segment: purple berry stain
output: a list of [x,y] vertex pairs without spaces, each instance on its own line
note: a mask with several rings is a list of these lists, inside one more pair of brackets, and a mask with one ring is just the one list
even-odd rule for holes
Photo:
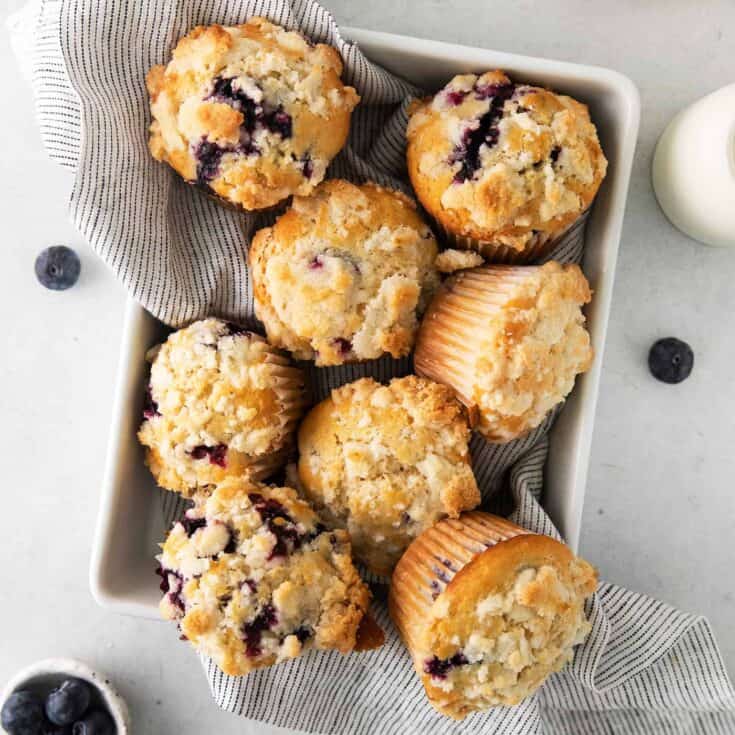
[[301,159],[303,176],[307,179],[311,179],[313,175],[314,170],[313,162],[311,158],[308,154]]
[[156,416],[160,416],[158,403],[153,398],[150,383],[146,388],[144,399],[143,415],[145,419],[151,419]]
[[184,529],[187,536],[190,537],[198,530],[205,527],[207,524],[206,518],[191,518],[185,515],[180,521],[180,523]]
[[[185,604],[180,594],[182,590],[184,582],[183,578],[178,572],[158,566],[155,573],[161,577],[161,582],[159,586],[160,590],[164,592],[170,603],[176,607],[182,614],[185,613]],[[175,586],[171,587],[171,576],[176,580]]]
[[451,90],[446,93],[446,99],[448,104],[452,106],[457,106],[461,104],[467,95],[467,92],[461,91]]
[[227,465],[226,457],[227,453],[227,445],[221,444],[213,447],[209,447],[204,445],[199,445],[193,448],[188,454],[194,459],[197,460],[208,458],[210,464],[218,466],[225,469]]
[[433,678],[440,679],[445,679],[448,672],[452,669],[469,663],[466,657],[460,651],[447,659],[440,659],[436,656],[425,661],[423,670]]
[[464,131],[461,144],[456,148],[449,160],[451,164],[459,162],[461,166],[454,179],[455,183],[461,183],[471,178],[480,166],[480,150],[483,145],[491,147],[497,143],[499,135],[498,121],[502,118],[505,102],[511,98],[515,91],[515,85],[510,83],[502,85],[488,85],[477,88],[475,93],[478,99],[491,99],[490,106],[487,112]]
[[272,628],[278,623],[275,609],[272,605],[266,604],[252,621],[244,625],[243,630],[243,638],[245,642],[247,655],[251,657],[255,657],[260,655],[262,651],[261,645],[263,632]]
[[345,356],[349,354],[352,350],[352,344],[350,340],[343,338],[335,338],[334,342],[338,349],[341,355]]

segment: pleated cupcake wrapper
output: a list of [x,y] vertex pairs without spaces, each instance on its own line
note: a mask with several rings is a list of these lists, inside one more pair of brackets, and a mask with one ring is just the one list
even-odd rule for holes
[[277,417],[282,423],[282,432],[287,438],[282,447],[257,459],[249,465],[248,471],[251,479],[262,480],[273,474],[287,463],[294,451],[295,445],[295,434],[298,423],[307,408],[306,376],[303,371],[291,363],[289,358],[269,346],[263,361],[270,366],[269,379],[278,401],[282,407]]
[[451,387],[469,411],[471,425],[476,423],[477,406],[474,400],[474,363],[482,348],[483,340],[487,332],[489,318],[501,312],[514,291],[538,266],[501,266],[480,267],[462,271],[445,281],[431,303],[420,327],[414,358],[415,369],[418,374]]
[[394,572],[389,595],[389,605],[391,617],[413,657],[417,670],[421,671],[421,662],[415,658],[420,655],[418,638],[435,600],[445,590],[457,573],[479,554],[486,552],[501,542],[531,532],[503,518],[479,511],[463,513],[459,519],[444,519],[420,535],[409,547],[399,562]]
[[580,216],[561,232],[552,235],[542,232],[535,233],[525,246],[520,250],[511,246],[471,237],[454,233],[448,229],[437,220],[432,219],[434,225],[439,231],[445,244],[456,249],[476,251],[491,263],[506,264],[524,264],[537,262],[543,260],[565,240],[568,234],[587,219],[589,210],[585,210]]
[[284,211],[291,203],[292,198],[290,197],[273,205],[255,210],[248,210],[217,193],[208,186],[200,184],[196,181],[190,181],[182,178],[182,180],[200,192],[206,197],[217,204],[239,214],[257,214],[259,215]]

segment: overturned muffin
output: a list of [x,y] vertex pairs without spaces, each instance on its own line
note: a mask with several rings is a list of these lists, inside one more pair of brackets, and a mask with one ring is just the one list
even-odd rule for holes
[[409,650],[431,704],[441,713],[460,720],[472,712],[495,706],[514,705],[531,695],[548,676],[572,660],[574,646],[584,641],[591,628],[584,611],[584,601],[596,590],[596,575],[590,564],[575,556],[565,545],[546,536],[533,534],[501,518],[477,511],[441,521],[416,539],[398,563],[392,578],[389,600],[390,614]]
[[299,456],[298,472],[302,489],[326,520],[349,531],[355,556],[377,575],[388,575],[411,541],[440,518],[476,507],[480,501],[480,494],[471,468],[468,449],[469,429],[461,407],[448,387],[409,375],[384,386],[369,378],[359,380],[333,391],[330,397],[312,409],[301,425],[298,436]]
[[284,462],[293,445],[294,431],[305,406],[304,375],[285,356],[270,346],[263,337],[221,320],[209,318],[173,333],[154,353],[144,411],[144,420],[138,434],[139,440],[147,448],[146,461],[159,486],[188,496],[228,477],[265,478]]
[[330,180],[320,185],[311,197],[295,197],[291,208],[271,227],[259,230],[250,245],[249,257],[257,316],[263,321],[270,343],[291,351],[298,359],[313,360],[320,366],[375,359],[387,352],[394,357],[407,356],[413,345],[419,318],[439,281],[434,263],[438,249],[430,228],[420,218],[414,202],[403,194],[369,183],[358,186],[342,180]]
[[435,96],[415,105],[407,129],[407,158],[410,177],[419,200],[440,226],[449,241],[457,246],[474,249],[496,262],[528,262],[542,257],[590,205],[606,173],[607,164],[586,106],[569,97],[534,86],[513,83],[503,72],[495,71],[480,75],[468,74],[456,76]]
[[345,653],[360,647],[358,630],[369,605],[370,594],[351,562],[349,537],[343,530],[327,531],[311,508],[290,488],[277,488],[229,479],[204,500],[200,499],[171,529],[159,557],[163,596],[159,607],[164,618],[178,622],[182,632],[198,652],[210,657],[226,674],[239,675],[295,657],[310,649],[335,649]]
[[542,266],[489,266],[463,270],[445,281],[426,313],[418,335],[414,360],[416,373],[450,386],[468,409],[471,424],[491,442],[506,442],[524,435],[539,425],[548,413],[571,392],[576,376],[589,368],[593,354],[581,307],[591,300],[589,284],[578,266],[550,262]]
[[152,116],[149,147],[155,159],[169,163],[185,180],[199,185],[244,210],[257,210],[274,205],[293,194],[308,194],[323,178],[329,162],[342,149],[348,134],[351,112],[360,99],[353,88],[341,84],[342,61],[336,49],[322,44],[314,45],[296,32],[291,32],[256,16],[243,25],[198,27],[178,42],[169,65],[152,67],[147,77]]

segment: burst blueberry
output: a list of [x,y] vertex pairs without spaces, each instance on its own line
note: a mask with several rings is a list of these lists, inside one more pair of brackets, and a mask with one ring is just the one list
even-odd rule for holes
[[78,281],[81,270],[81,262],[76,252],[67,246],[52,246],[42,251],[37,257],[35,263],[35,273],[38,280],[45,288],[58,291],[69,289]]

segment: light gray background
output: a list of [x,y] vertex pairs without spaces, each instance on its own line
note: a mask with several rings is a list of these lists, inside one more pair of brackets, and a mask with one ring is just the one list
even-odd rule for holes
[[[716,250],[697,245],[670,226],[656,205],[648,175],[655,141],[672,114],[696,98],[734,80],[735,4],[730,0],[704,2],[677,0],[523,0],[519,2],[488,0],[327,0],[339,23],[615,68],[634,79],[642,95],[641,131],[628,202],[594,438],[581,544],[582,554],[600,568],[603,577],[711,619],[731,674],[735,669],[735,491],[735,386],[734,381],[735,250]],[[30,90],[18,75],[5,32],[1,33],[0,220],[3,225],[0,276],[0,312],[6,325],[0,355],[0,457],[5,468],[0,526],[0,686],[21,666],[50,655],[72,655],[108,671],[131,706],[137,735],[263,733],[271,731],[218,711],[210,699],[202,668],[169,625],[110,615],[96,606],[88,591],[87,570],[105,453],[122,320],[123,290],[69,225],[65,205],[72,177],[46,160],[34,122]],[[78,287],[62,295],[43,290],[35,281],[32,262],[42,247],[59,241],[74,245],[83,257],[83,275]],[[692,378],[677,387],[659,384],[647,374],[646,353],[653,339],[676,334],[691,343],[697,358]],[[0,14],[2,20],[23,1],[9,0]]]

